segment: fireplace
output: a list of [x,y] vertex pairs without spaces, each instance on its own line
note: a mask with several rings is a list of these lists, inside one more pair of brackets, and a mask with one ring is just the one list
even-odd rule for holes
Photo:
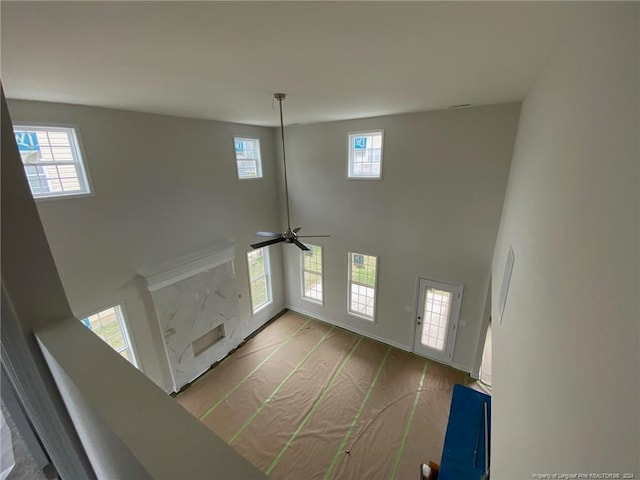
[[243,341],[238,302],[238,294],[234,264],[234,244],[222,243],[209,248],[141,269],[140,274],[145,278],[154,303],[159,327],[162,334],[173,385],[173,391],[177,391],[203,373],[214,363],[223,358]]

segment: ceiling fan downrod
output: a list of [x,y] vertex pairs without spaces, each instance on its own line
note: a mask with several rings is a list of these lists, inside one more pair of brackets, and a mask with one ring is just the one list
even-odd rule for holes
[[262,242],[251,244],[252,248],[256,249],[282,242],[287,243],[292,243],[299,247],[302,251],[310,251],[308,247],[298,240],[298,238],[330,237],[330,235],[319,235],[299,236],[298,234],[302,227],[298,227],[294,229],[291,228],[289,200],[288,183],[286,160],[284,129],[282,101],[286,98],[286,94],[282,93],[275,93],[274,98],[279,102],[279,107],[281,134],[284,171],[285,198],[287,219],[287,230],[283,233],[279,233],[264,231],[260,231],[256,232],[256,236],[270,237],[271,239]]
[[291,232],[290,214],[289,205],[288,184],[286,163],[285,140],[284,132],[283,113],[282,101],[286,98],[286,94],[282,93],[275,93],[274,97],[279,103],[280,124],[281,128],[281,133],[282,147],[284,170],[285,198],[287,218],[287,232]]

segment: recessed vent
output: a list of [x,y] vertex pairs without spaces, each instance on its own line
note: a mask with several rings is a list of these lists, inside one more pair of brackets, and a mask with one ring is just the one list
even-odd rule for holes
[[462,108],[469,107],[472,105],[468,103],[466,104],[461,104],[449,106],[449,108]]
[[219,325],[193,342],[192,346],[195,356],[197,356],[204,352],[225,337],[224,330],[224,324]]

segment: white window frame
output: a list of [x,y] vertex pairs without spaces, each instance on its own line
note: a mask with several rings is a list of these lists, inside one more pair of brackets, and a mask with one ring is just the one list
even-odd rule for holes
[[103,338],[92,329],[87,327],[93,333],[103,340],[106,344],[120,355],[122,351],[127,350],[129,351],[130,363],[137,368],[140,369],[137,351],[131,338],[128,328],[125,314],[123,304],[114,304],[105,307],[81,317],[80,321],[85,325],[83,320],[87,320],[91,316],[96,315],[113,308],[115,313],[119,328],[125,342],[125,346],[119,350],[112,347],[107,343],[107,339]]
[[318,274],[318,272],[305,269],[305,264],[304,259],[308,252],[300,250],[300,261],[301,283],[301,295],[302,299],[308,301],[317,305],[324,306],[324,296],[325,292],[324,285],[324,253],[322,245],[316,245],[305,242],[305,243],[310,249],[318,248],[320,252],[320,282],[322,295],[322,299],[320,300],[305,295],[305,271],[314,274]]
[[[263,173],[261,157],[261,150],[260,139],[251,137],[238,135],[233,135],[233,148],[234,156],[236,164],[236,171],[238,179],[242,181],[247,180],[255,180],[263,178]],[[238,140],[241,141],[253,142],[256,146],[255,150],[257,154],[255,159],[238,159],[236,149],[235,147]],[[254,176],[241,176],[239,165],[239,161],[256,161],[256,170],[257,174]]]
[[[377,312],[378,279],[379,275],[379,256],[353,251],[349,251],[347,257],[348,268],[347,271],[347,313],[353,316],[367,321],[368,322],[375,323]],[[352,287],[354,284],[370,288],[370,286],[356,282],[352,282],[351,277],[352,275],[353,255],[361,255],[375,258],[376,262],[375,284],[373,288],[374,292],[373,298],[374,302],[373,307],[373,316],[368,316],[359,312],[351,310],[352,296]]]
[[[264,308],[272,304],[273,301],[271,279],[270,259],[268,247],[263,247],[259,249],[253,250],[247,252],[247,265],[251,306],[252,308],[252,312],[254,316]],[[263,276],[258,277],[255,279],[251,279],[251,268],[249,255],[257,251],[261,251],[264,259],[264,268],[265,272]],[[266,278],[266,285],[267,301],[255,307],[254,304],[252,289],[252,283],[253,283],[263,277]]]
[[[352,132],[348,132],[347,137],[347,179],[352,180],[382,180],[383,176],[384,141],[384,129],[375,129],[373,130],[360,131]],[[352,147],[352,138],[365,135],[371,135],[373,134],[381,134],[380,161],[380,172],[378,176],[373,176],[357,175],[353,174],[353,163],[354,159],[353,156],[354,150]]]
[[29,185],[34,200],[38,202],[74,198],[93,196],[93,187],[86,163],[86,159],[78,125],[70,124],[54,123],[32,122],[24,122],[20,121],[13,124],[14,133],[17,130],[48,131],[68,131],[70,135],[72,152],[75,160],[74,162],[41,162],[26,164],[23,163],[23,167],[30,166],[77,165],[78,179],[82,189],[80,191],[68,192],[56,192],[44,194],[35,194]]
[[[419,278],[418,287],[418,294],[416,312],[416,323],[414,335],[414,339],[413,352],[441,362],[450,365],[453,363],[453,357],[455,350],[455,345],[458,328],[460,312],[464,289],[464,285],[460,284],[455,284],[423,278]],[[422,334],[425,323],[424,314],[426,293],[428,289],[434,289],[451,292],[451,300],[446,338],[443,350],[439,350],[435,348],[425,345],[421,341]]]

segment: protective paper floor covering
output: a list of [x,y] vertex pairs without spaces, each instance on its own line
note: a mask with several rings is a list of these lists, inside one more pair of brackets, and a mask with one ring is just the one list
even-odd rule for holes
[[420,462],[440,460],[448,416],[452,389],[455,383],[464,383],[465,374],[417,356],[288,311],[215,368],[176,398],[182,405],[253,463],[274,479],[416,479]]

